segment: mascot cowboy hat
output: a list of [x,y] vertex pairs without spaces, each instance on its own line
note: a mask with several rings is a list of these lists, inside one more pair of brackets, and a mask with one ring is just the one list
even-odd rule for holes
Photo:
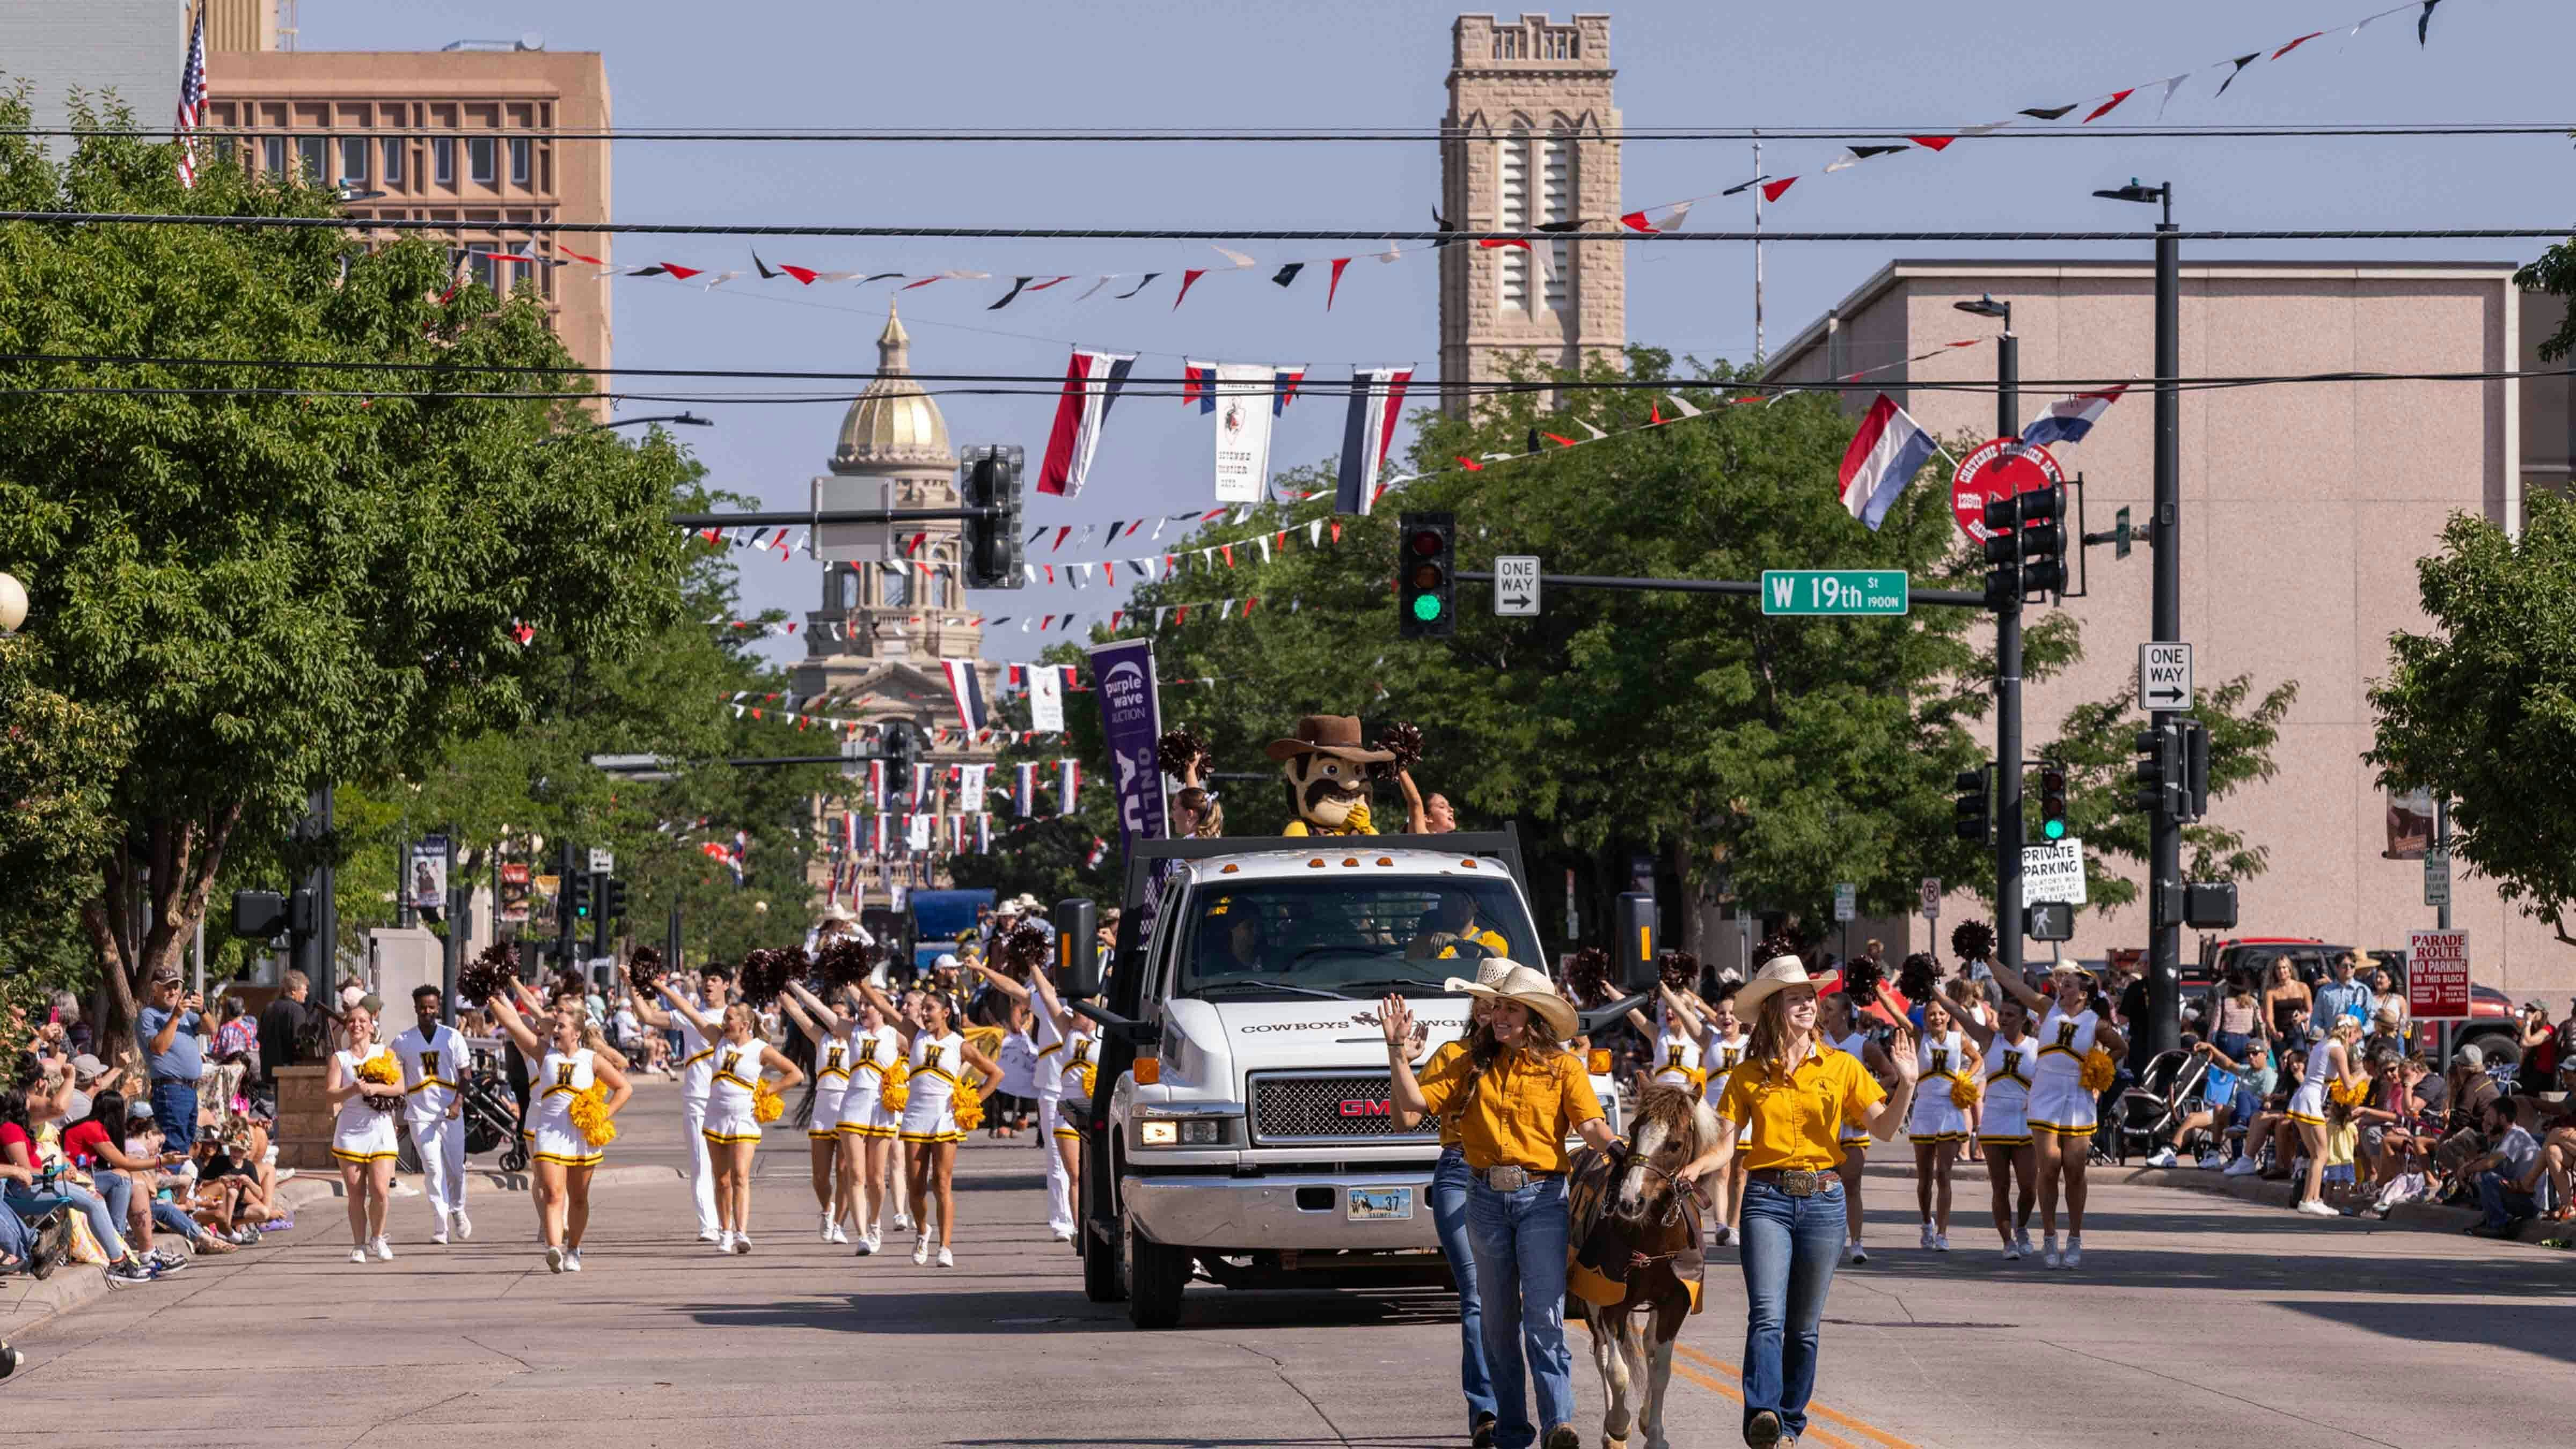
[[1299,719],[1294,738],[1275,740],[1265,750],[1269,759],[1282,762],[1305,755],[1322,754],[1357,763],[1387,762],[1396,758],[1391,751],[1362,745],[1360,721],[1354,716],[1310,715]]

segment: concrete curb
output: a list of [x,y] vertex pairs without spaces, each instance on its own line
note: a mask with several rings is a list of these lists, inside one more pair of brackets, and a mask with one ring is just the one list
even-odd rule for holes
[[[111,1294],[103,1268],[84,1264],[61,1266],[49,1279],[38,1281],[24,1275],[13,1276],[0,1291],[0,1324],[10,1338],[23,1338],[41,1331],[59,1318]],[[279,1186],[279,1199],[293,1210],[342,1197],[342,1185],[336,1174],[326,1177],[307,1172]],[[594,1188],[642,1186],[673,1181],[684,1176],[676,1166],[628,1165],[598,1169],[591,1180]],[[468,1174],[493,1191],[525,1192],[530,1184],[526,1174],[474,1169]],[[397,1184],[420,1188],[417,1176],[401,1176]],[[8,1298],[8,1289],[22,1283],[25,1289]],[[136,1291],[149,1291],[143,1284]]]
[[[2146,1168],[2114,1169],[2111,1180],[2125,1185],[2153,1186],[2224,1195],[2288,1211],[2295,1206],[2297,1185],[2289,1181],[2267,1181],[2258,1176],[2227,1177],[2220,1172],[2180,1166],[2173,1168]],[[2483,1219],[2477,1210],[2424,1203],[2409,1203],[2396,1206],[2385,1220],[2367,1216],[2344,1220],[2368,1226],[2456,1234]],[[2521,1245],[2536,1248],[2544,1234],[2535,1225]]]

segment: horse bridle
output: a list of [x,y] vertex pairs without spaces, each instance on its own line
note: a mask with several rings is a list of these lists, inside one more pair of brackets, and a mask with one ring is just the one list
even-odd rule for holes
[[[1683,1216],[1683,1193],[1693,1190],[1678,1178],[1677,1174],[1629,1152],[1622,1154],[1623,1167],[1633,1166],[1662,1178],[1671,1189],[1661,1220],[1664,1226],[1675,1226]],[[1656,1258],[1673,1256],[1665,1253]]]

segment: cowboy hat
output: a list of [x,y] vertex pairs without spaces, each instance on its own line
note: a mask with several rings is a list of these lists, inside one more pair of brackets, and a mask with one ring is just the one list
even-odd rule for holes
[[[1518,1003],[1558,1041],[1569,1039],[1579,1031],[1579,1021],[1575,1008],[1558,993],[1548,977],[1535,969],[1500,958],[1491,958],[1479,965],[1479,983],[1450,977],[1443,989],[1460,991],[1477,998]],[[1491,984],[1482,980],[1491,974]]]
[[1015,915],[1045,915],[1045,908],[1033,894],[1025,892],[1002,904],[998,910]]
[[1796,987],[1813,987],[1820,993],[1840,983],[1838,977],[1815,977],[1808,973],[1802,960],[1793,955],[1784,954],[1769,959],[1734,995],[1734,1008],[1739,1017],[1749,1021],[1756,1018],[1769,998],[1781,990]]
[[819,914],[818,919],[824,922],[856,923],[858,919],[857,915],[844,905],[835,902],[826,905]]
[[1272,761],[1283,761],[1296,756],[1321,753],[1356,762],[1387,762],[1396,758],[1391,751],[1372,749],[1362,745],[1360,723],[1355,716],[1309,715],[1299,719],[1294,738],[1275,740],[1266,747],[1265,753]]

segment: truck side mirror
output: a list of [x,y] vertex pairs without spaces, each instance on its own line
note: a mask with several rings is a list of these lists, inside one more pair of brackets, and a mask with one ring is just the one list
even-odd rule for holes
[[1657,910],[1654,895],[1642,892],[1623,893],[1617,898],[1613,952],[1619,983],[1630,994],[1651,993],[1659,981],[1656,938]]
[[1097,908],[1091,899],[1078,898],[1058,901],[1053,915],[1057,936],[1058,982],[1066,997],[1076,1000],[1098,996],[1102,991],[1102,976],[1097,937]]

